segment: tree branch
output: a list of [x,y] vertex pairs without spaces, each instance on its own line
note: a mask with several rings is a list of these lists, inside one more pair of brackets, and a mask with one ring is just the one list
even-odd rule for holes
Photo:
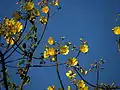
[[57,59],[57,55],[55,55],[56,61],[56,70],[58,77],[58,78],[60,82],[60,84],[63,90],[64,90],[64,87],[59,73],[59,71],[58,67],[59,69]]
[[5,62],[4,55],[0,50],[0,54],[2,66],[3,78],[6,90],[8,90],[8,86],[7,79],[6,71]]

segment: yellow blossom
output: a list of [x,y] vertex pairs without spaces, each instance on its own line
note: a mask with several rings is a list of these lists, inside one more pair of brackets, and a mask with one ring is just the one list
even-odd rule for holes
[[14,38],[12,38],[8,37],[7,39],[6,37],[6,42],[11,45],[15,44],[14,43],[14,39],[13,41]]
[[89,48],[87,44],[84,44],[80,46],[80,51],[83,53],[87,53]]
[[86,86],[83,80],[78,80],[77,83],[78,90],[88,90],[88,86]]
[[83,80],[78,80],[77,85],[78,88],[84,88],[85,86],[85,84]]
[[74,57],[68,59],[68,64],[71,64],[69,65],[74,66],[78,64],[78,62],[76,58]]
[[62,46],[60,48],[60,53],[64,55],[67,55],[69,52],[69,47],[66,45]]
[[55,86],[54,85],[52,86],[48,86],[47,90],[55,90]]
[[43,14],[44,13],[48,13],[49,9],[49,7],[48,6],[44,6],[42,9]]
[[77,90],[89,90],[88,87],[88,86],[83,87],[85,88],[80,88]]
[[48,20],[47,19],[46,17],[42,16],[41,18],[40,16],[40,21],[42,24],[46,24]]
[[12,18],[13,19],[5,19],[4,22],[4,26],[5,24],[4,28],[7,30],[5,31],[6,35],[4,36],[10,36],[8,35],[17,34],[15,33],[20,32],[23,27],[22,23],[18,21],[16,21]]
[[112,29],[112,30],[114,34],[119,35],[120,35],[120,26],[117,26]]
[[15,32],[20,32],[23,27],[22,23],[18,21],[17,21],[14,26],[14,29],[17,31]]
[[72,70],[70,70],[66,72],[66,76],[70,79],[74,78],[76,76],[75,72],[74,74]]
[[48,40],[48,44],[53,45],[54,43],[54,39],[51,37],[49,37]]
[[24,9],[27,10],[32,10],[34,7],[34,3],[32,2],[26,2],[24,5]]
[[44,58],[48,58],[50,56],[54,56],[55,54],[55,49],[53,48],[46,48],[46,49],[43,54]]
[[3,21],[5,21],[5,25],[10,26],[8,27],[12,27],[15,23],[15,21],[12,17],[12,19],[8,19],[8,18]]
[[47,50],[49,55],[52,56],[56,55],[55,54],[55,49],[53,48],[48,48],[48,50]]
[[43,58],[48,58],[49,56],[48,51],[44,51],[43,56],[45,57]]

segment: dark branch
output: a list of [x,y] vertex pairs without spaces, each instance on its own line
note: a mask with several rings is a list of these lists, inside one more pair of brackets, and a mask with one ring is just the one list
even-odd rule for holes
[[6,90],[8,90],[8,86],[7,79],[6,71],[5,62],[4,55],[0,50],[0,55],[1,59],[2,67],[3,78]]

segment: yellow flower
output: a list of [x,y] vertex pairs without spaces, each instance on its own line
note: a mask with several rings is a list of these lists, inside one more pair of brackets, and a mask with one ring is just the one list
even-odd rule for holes
[[44,13],[48,13],[49,9],[49,7],[48,6],[44,6],[42,9],[43,14]]
[[69,65],[74,66],[78,64],[78,62],[76,58],[74,57],[68,59],[68,64],[71,64]]
[[55,53],[55,49],[53,48],[46,48],[46,49],[43,54],[44,58],[48,58],[49,56],[53,56],[57,53]]
[[4,36],[10,36],[8,35],[17,34],[15,33],[20,32],[23,27],[22,23],[18,21],[16,22],[13,18],[11,19],[5,19],[4,21],[5,27],[3,28],[7,28],[6,29],[5,33],[6,31],[6,35]]
[[47,50],[49,55],[52,56],[56,55],[55,54],[55,49],[53,48],[48,48],[48,50]]
[[55,90],[55,86],[53,84],[52,86],[48,86],[47,90]]
[[34,8],[33,13],[35,16],[40,16],[40,12],[39,9],[35,9]]
[[112,29],[112,31],[115,33],[113,34],[120,35],[120,26],[117,26]]
[[10,28],[15,24],[15,20],[13,18],[11,19],[5,19],[5,25],[9,26]]
[[69,52],[69,47],[66,45],[62,46],[60,48],[60,53],[64,55],[67,55]]
[[26,2],[24,5],[24,9],[27,10],[32,10],[34,7],[34,3],[32,2]]
[[48,44],[53,45],[54,43],[54,39],[51,37],[49,37],[48,40]]
[[41,18],[40,16],[40,21],[42,24],[46,24],[48,20],[47,19],[46,17],[42,16]]
[[70,70],[66,72],[66,75],[70,80],[76,76],[75,72],[74,74],[72,70]]
[[84,44],[80,46],[80,51],[83,53],[87,53],[89,48],[87,44]]
[[14,37],[13,39],[9,37],[7,39],[6,37],[6,42],[11,45],[15,44],[14,43],[14,39],[13,41]]
[[49,56],[48,52],[46,51],[45,50],[43,54],[44,58],[48,58]]
[[78,80],[77,85],[78,88],[84,88],[85,86],[85,84],[83,80]]
[[89,90],[88,87],[88,86],[83,87],[85,88],[80,88],[77,90]]
[[78,80],[77,83],[78,90],[88,90],[88,86],[86,86],[83,80]]
[[17,31],[15,32],[20,32],[23,27],[22,23],[18,21],[17,21],[14,26],[14,29]]

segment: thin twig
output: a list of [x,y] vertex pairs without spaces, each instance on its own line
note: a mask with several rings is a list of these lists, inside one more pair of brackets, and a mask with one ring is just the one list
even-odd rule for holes
[[[18,47],[14,48],[14,49],[5,59],[5,60],[9,58],[14,52]],[[19,46],[23,41],[24,39],[18,44]]]
[[97,71],[96,74],[97,78],[96,83],[97,88],[98,88],[99,78],[99,66],[97,64],[97,69],[96,67]]
[[28,59],[26,58],[17,58],[19,59],[12,60],[5,62],[5,64],[14,62],[19,61],[22,59]]
[[78,57],[80,54],[80,50],[79,50],[75,58],[79,58]]
[[[50,64],[44,65],[45,64],[41,65],[30,65],[30,67],[55,67],[57,65],[55,64]],[[6,67],[15,68],[26,68],[24,67],[20,67],[8,65],[6,65]],[[65,63],[58,63],[58,65],[65,65]]]
[[56,70],[58,77],[58,78],[60,82],[60,84],[62,88],[62,90],[64,90],[64,88],[60,75],[59,71],[58,67],[59,69],[57,59],[57,55],[55,55],[56,61]]
[[49,18],[49,11],[47,17],[47,22],[44,27],[43,30],[42,34],[41,34],[40,38],[37,43],[37,45],[34,49],[33,52],[33,54],[40,43],[43,37],[47,27]]
[[96,86],[92,84],[85,80],[77,70],[74,66],[74,69],[83,81],[89,85],[93,87],[97,87]]

